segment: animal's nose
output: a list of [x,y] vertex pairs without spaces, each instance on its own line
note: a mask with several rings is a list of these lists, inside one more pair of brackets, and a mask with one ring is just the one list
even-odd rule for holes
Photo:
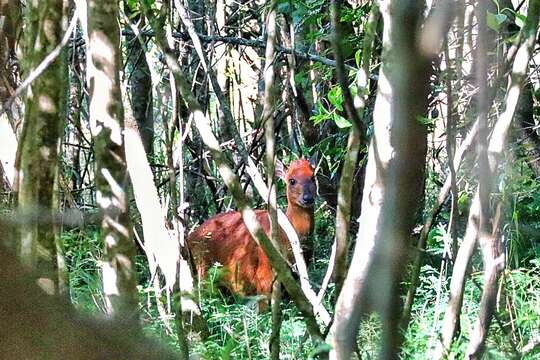
[[302,199],[304,203],[308,204],[312,204],[314,202],[314,198],[313,195],[309,194],[303,194],[303,195]]

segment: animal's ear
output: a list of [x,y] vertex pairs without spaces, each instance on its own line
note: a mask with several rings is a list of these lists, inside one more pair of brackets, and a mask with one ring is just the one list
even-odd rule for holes
[[280,160],[276,160],[275,171],[275,175],[280,178],[284,180],[286,180],[286,176],[287,170],[283,164]]
[[308,160],[313,169],[316,169],[318,161],[318,158],[317,153],[314,153]]

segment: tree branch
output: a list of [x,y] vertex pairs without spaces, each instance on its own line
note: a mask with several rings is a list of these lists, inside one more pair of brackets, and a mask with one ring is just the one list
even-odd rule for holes
[[[266,41],[255,39],[248,39],[236,37],[215,35],[208,35],[196,33],[200,41],[204,43],[214,43],[216,42],[235,45],[245,46],[259,48],[266,48]],[[335,67],[337,66],[336,61],[319,55],[294,49],[287,48],[277,45],[276,45],[275,49],[278,53],[293,54],[297,57],[306,60],[317,62],[328,66]],[[185,40],[191,39],[190,34],[183,32],[173,32],[172,34],[174,38]],[[141,35],[151,37],[155,36],[155,32],[151,30],[141,31]],[[346,70],[356,70],[355,67],[344,64]],[[131,30],[125,30],[121,33],[124,35],[131,33]],[[377,80],[376,76],[372,75],[372,79]]]

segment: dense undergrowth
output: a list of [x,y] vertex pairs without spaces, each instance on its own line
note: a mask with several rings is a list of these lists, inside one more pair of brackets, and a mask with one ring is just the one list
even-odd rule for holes
[[[507,264],[499,286],[496,315],[492,323],[486,346],[485,359],[540,359],[539,349],[523,356],[519,353],[530,340],[540,335],[540,223],[537,215],[540,211],[540,183],[535,179],[523,158],[507,168],[499,187],[507,209],[505,226],[501,229],[506,247]],[[269,359],[269,341],[271,329],[271,315],[269,311],[257,313],[257,298],[235,298],[220,291],[218,285],[219,269],[214,268],[206,280],[201,305],[211,335],[204,341],[190,342],[191,351],[206,359]],[[440,268],[449,209],[444,207],[429,235],[427,255],[421,273],[409,327],[405,335],[402,359],[431,359],[429,349],[435,346],[448,298],[451,267]],[[96,229],[66,231],[62,236],[68,270],[72,303],[87,313],[102,313],[104,309],[99,270],[102,248]],[[471,332],[477,318],[482,286],[482,257],[478,254],[473,257],[470,268],[471,278],[466,282],[459,335],[452,347],[447,359],[463,359]],[[139,282],[141,317],[145,332],[150,336],[156,337],[173,347],[177,347],[173,327],[168,328],[158,314],[145,255],[139,250],[136,260]],[[307,359],[313,357],[315,350],[307,335],[305,325],[296,307],[286,296],[283,301],[283,323],[281,327],[281,359]],[[314,254],[309,268],[310,276],[316,290],[325,275],[334,234],[333,213],[323,203],[316,210],[316,226],[314,234]],[[377,345],[380,338],[381,324],[377,316],[370,316],[362,325],[359,332],[359,350],[363,359],[377,359]],[[465,231],[468,205],[472,193],[466,185],[461,192],[458,224],[460,239]],[[438,187],[428,178],[426,189],[426,203],[432,202]],[[330,310],[336,297],[331,283],[324,298]],[[403,283],[405,290],[408,285],[406,278]],[[351,247],[357,241],[353,236]]]
[[[191,349],[205,359],[265,359],[269,357],[268,347],[271,328],[270,312],[257,313],[257,298],[235,299],[217,289],[210,274],[204,293],[202,306],[211,336],[203,342],[195,341],[191,343]],[[485,359],[540,359],[540,353],[536,351],[521,358],[518,353],[532,337],[540,335],[540,260],[528,255],[521,260],[523,267],[505,270],[499,292],[497,315],[491,326]],[[434,335],[440,327],[447,299],[449,279],[440,280],[440,269],[432,264],[428,264],[423,267],[411,322],[406,334],[402,355],[402,359],[430,359],[428,348],[438,339]],[[99,271],[102,248],[95,230],[66,232],[63,237],[69,274],[72,301],[78,308],[90,313],[100,313],[104,310]],[[286,297],[283,302],[284,319],[281,329],[282,359],[307,359],[313,357],[314,349],[306,333],[304,324],[299,313],[293,304]],[[176,347],[175,334],[167,330],[156,309],[154,295],[150,287],[148,270],[143,254],[137,256],[142,321],[146,333]],[[472,266],[472,281],[467,281],[461,323],[461,334],[453,346],[449,359],[462,359],[468,343],[468,336],[476,320],[482,285],[481,258],[475,257]],[[319,210],[316,232],[316,250],[314,256],[317,260],[310,265],[310,273],[315,284],[321,283],[327,265],[326,260],[333,234],[328,232],[330,220],[329,214]],[[359,334],[359,349],[364,359],[376,358],[381,325],[376,316],[372,316],[362,324]],[[335,299],[331,286],[326,297],[328,304]]]

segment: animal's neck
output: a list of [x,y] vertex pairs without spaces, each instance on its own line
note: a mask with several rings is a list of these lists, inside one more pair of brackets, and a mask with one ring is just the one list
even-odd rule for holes
[[300,238],[305,237],[309,235],[313,229],[314,223],[314,215],[313,208],[306,208],[290,203],[289,202],[287,210],[287,216],[289,220],[295,229],[297,233]]

